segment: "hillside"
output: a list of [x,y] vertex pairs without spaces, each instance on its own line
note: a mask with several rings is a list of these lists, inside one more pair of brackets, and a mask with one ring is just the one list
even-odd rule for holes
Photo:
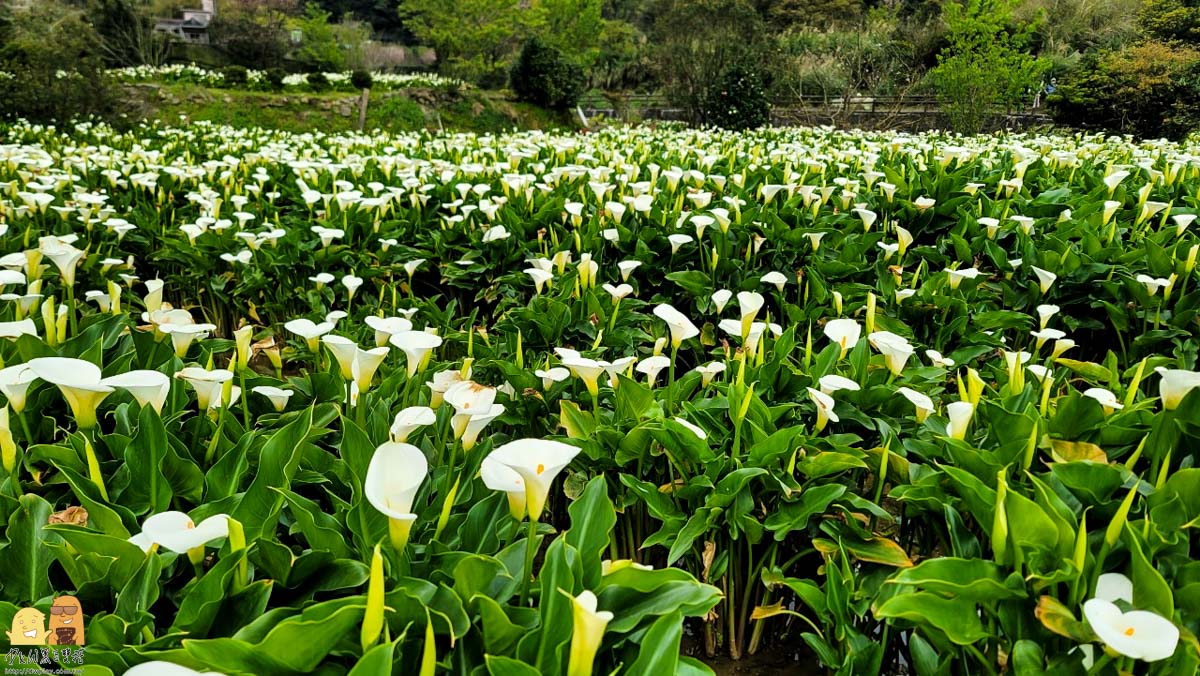
[[[342,92],[319,93],[303,92],[279,93],[208,88],[190,84],[139,83],[122,85],[122,106],[130,118],[178,123],[181,117],[239,126],[256,126],[300,132],[311,131],[337,132],[354,130],[357,126],[359,95]],[[438,130],[465,131],[484,133],[504,131],[514,128],[531,129],[571,128],[574,124],[571,115],[551,112],[532,105],[513,101],[502,93],[473,90],[448,91],[431,89],[410,88],[396,91],[373,91],[368,106],[365,129],[382,129],[392,131]]]

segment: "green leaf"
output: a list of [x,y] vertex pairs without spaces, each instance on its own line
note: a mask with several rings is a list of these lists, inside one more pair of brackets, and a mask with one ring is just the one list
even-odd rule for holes
[[507,657],[494,655],[489,654],[485,656],[485,661],[488,672],[491,676],[540,676],[544,673],[534,667],[515,659]]
[[888,581],[895,584],[919,587],[927,591],[942,593],[977,602],[994,602],[1007,599],[1027,597],[1023,581],[1018,573],[1005,574],[1004,570],[995,563],[981,559],[967,559],[948,557],[939,557],[924,561],[914,567],[900,571]]
[[353,667],[347,676],[391,676],[394,667],[396,648],[403,637],[394,641],[377,645],[367,652]]
[[1174,603],[1171,587],[1162,575],[1154,566],[1146,555],[1143,543],[1133,529],[1127,523],[1126,532],[1126,541],[1129,547],[1133,587],[1133,608],[1154,612],[1168,619],[1174,616]]
[[814,516],[823,513],[831,504],[845,493],[846,487],[840,484],[831,483],[809,488],[802,492],[798,501],[783,504],[768,516],[764,524],[767,529],[774,532],[776,541],[783,541],[789,533],[806,528],[809,520]]
[[210,667],[223,671],[258,673],[311,673],[341,640],[354,633],[363,617],[366,605],[362,596],[329,601],[311,606],[274,626],[259,643],[254,645],[238,639],[228,638],[184,640],[183,647],[194,657]]
[[171,502],[172,490],[163,472],[164,461],[168,449],[167,432],[159,416],[151,406],[143,406],[139,414],[137,434],[133,437],[124,452],[125,465],[130,474],[130,483],[120,497],[121,502],[137,514],[149,513],[156,514],[167,509]]
[[568,507],[572,527],[564,534],[566,541],[578,551],[583,569],[583,585],[587,588],[594,588],[601,577],[601,561],[604,550],[608,547],[612,530],[616,523],[616,513],[607,492],[607,479],[603,476],[598,476],[589,481],[582,495]]
[[186,589],[170,631],[181,631],[198,638],[206,636],[217,616],[223,602],[231,589],[231,578],[237,574],[238,566],[247,553],[244,549],[226,555],[196,582]]
[[303,445],[312,427],[313,409],[309,407],[292,422],[272,436],[263,447],[258,464],[258,469],[253,481],[231,516],[243,524],[248,544],[272,533],[283,499],[274,489],[288,489],[298,466]]
[[54,555],[43,545],[43,539],[55,535],[43,531],[52,512],[51,505],[39,496],[27,493],[19,498],[19,506],[10,516],[6,531],[7,545],[0,549],[0,570],[3,570],[1,591],[5,600],[23,604],[31,604],[52,593],[48,573]]
[[975,604],[963,598],[949,599],[931,592],[918,591],[895,596],[885,601],[874,610],[876,617],[882,619],[902,619],[918,625],[930,627],[939,631],[952,642],[958,645],[970,645],[987,638],[988,634],[984,630]]
[[676,673],[680,643],[682,636],[682,615],[678,612],[673,612],[661,616],[652,624],[643,637],[637,657],[627,672],[631,676],[658,676]]
[[336,558],[349,558],[351,553],[347,540],[340,523],[332,516],[327,513],[316,503],[292,491],[271,487],[277,492],[282,495],[287,502],[297,525],[312,549],[330,551]]

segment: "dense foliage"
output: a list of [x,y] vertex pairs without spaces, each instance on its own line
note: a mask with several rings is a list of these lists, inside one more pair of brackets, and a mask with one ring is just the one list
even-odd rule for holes
[[519,100],[529,102],[553,110],[563,110],[574,106],[585,85],[582,69],[565,58],[561,51],[544,43],[535,37],[526,42],[512,67],[509,77],[509,84]]
[[1,346],[0,621],[69,592],[85,607],[88,667],[102,675],[155,659],[220,673],[699,674],[709,669],[680,653],[685,624],[711,655],[807,646],[806,658],[837,674],[918,673],[1192,674],[1199,662],[1200,576],[1193,525],[1200,517],[1197,233],[1198,148],[1091,136],[975,137],[797,130],[740,133],[659,129],[605,130],[589,135],[294,135],[198,125],[120,132],[89,124],[54,129],[20,124],[0,132],[3,314]]
[[758,74],[749,68],[734,66],[727,71],[719,83],[712,88],[706,97],[704,115],[707,123],[726,129],[737,130],[755,129],[770,124],[770,102],[766,96],[765,89]]
[[1200,126],[1200,52],[1191,47],[1153,42],[1147,42],[1095,57],[1084,64],[1050,100],[1057,121],[1081,128],[1105,129],[1135,134],[1141,137],[1181,139]]

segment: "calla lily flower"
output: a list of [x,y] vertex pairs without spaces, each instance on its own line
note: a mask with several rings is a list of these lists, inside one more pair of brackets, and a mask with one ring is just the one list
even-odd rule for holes
[[713,379],[717,375],[725,371],[727,367],[725,363],[716,361],[697,367],[694,369],[701,374],[701,382],[702,386],[707,386]]
[[366,350],[358,349],[352,364],[351,375],[354,383],[361,393],[369,391],[375,374],[391,349],[386,346]]
[[930,413],[934,412],[934,404],[931,398],[924,394],[907,387],[900,387],[896,391],[903,396],[914,405],[916,418],[918,423],[923,423]]
[[1057,279],[1057,275],[1054,273],[1035,266],[1030,266],[1038,279],[1040,290],[1043,296],[1048,292]]
[[299,336],[305,340],[310,352],[317,353],[319,349],[318,340],[323,336],[334,329],[334,323],[327,321],[316,323],[304,318],[289,321],[283,325],[286,330]]
[[947,428],[947,433],[952,439],[961,440],[965,439],[966,433],[974,411],[974,405],[969,402],[963,401],[959,401],[947,405],[947,413],[949,420]]
[[691,431],[695,436],[701,440],[706,440],[707,436],[706,432],[698,426],[680,417],[676,416],[672,419],[677,423]]
[[782,273],[775,271],[771,271],[761,276],[760,281],[765,284],[772,284],[782,293],[785,285],[787,284],[788,278]]
[[1059,313],[1060,309],[1057,305],[1044,304],[1039,306],[1035,309],[1039,317],[1039,329],[1045,329],[1052,317]]
[[947,268],[946,272],[949,283],[950,289],[957,289],[963,280],[970,279],[972,280],[978,277],[980,273],[978,269],[974,268],[956,269],[951,269]]
[[524,481],[519,473],[489,455],[483,459],[480,469],[480,475],[486,487],[492,490],[502,491],[506,494],[511,515],[518,521],[523,520],[526,515],[526,490]]
[[428,472],[428,463],[422,451],[416,447],[405,443],[387,442],[378,447],[370,461],[364,483],[364,494],[373,507],[388,517],[391,542],[398,551],[402,551],[408,541],[412,525],[418,516],[412,512],[414,499]]
[[501,463],[521,476],[525,483],[528,512],[531,519],[535,521],[539,519],[544,507],[553,480],[573,459],[580,452],[579,448],[558,441],[537,439],[518,439],[502,445],[493,450],[488,456]]
[[287,390],[272,386],[260,385],[252,388],[251,391],[268,399],[276,412],[281,412],[285,410],[290,399],[294,394],[292,390]]
[[491,411],[497,392],[496,388],[483,385],[469,381],[463,381],[450,386],[444,394],[444,401],[455,408],[455,415],[451,418],[451,423],[456,439],[462,438],[470,419],[477,415],[488,415]]
[[469,451],[476,445],[479,435],[488,424],[504,413],[506,409],[504,405],[498,404],[492,404],[486,412],[481,412],[470,416],[467,421],[466,425],[461,438],[463,449]]
[[157,371],[149,370],[135,370],[119,374],[102,379],[101,384],[111,387],[125,390],[130,393],[141,406],[151,405],[156,412],[160,414],[170,391],[170,378],[166,375]]
[[568,666],[567,676],[591,676],[596,654],[601,644],[607,625],[615,616],[609,611],[597,611],[597,598],[592,591],[584,591],[577,598],[559,590],[572,600],[573,631]]
[[470,368],[465,375],[460,370],[453,370],[443,371],[433,375],[432,380],[425,382],[431,392],[430,407],[435,410],[439,408],[443,401],[445,392],[452,386],[457,383],[462,382],[470,377]]
[[158,326],[161,332],[170,336],[174,350],[176,356],[182,359],[186,354],[192,343],[197,340],[201,340],[217,328],[212,323],[190,323],[180,324],[168,323]]
[[914,352],[914,348],[901,336],[885,331],[877,331],[868,336],[869,343],[884,356],[886,366],[892,374],[898,376],[902,373],[907,361]]
[[397,413],[389,430],[391,441],[399,443],[405,443],[412,432],[422,427],[436,423],[436,415],[432,408],[424,406],[414,406],[403,409]]
[[0,393],[4,394],[13,410],[19,414],[25,410],[27,393],[30,386],[39,376],[26,364],[18,364],[0,370]]
[[828,374],[820,378],[818,382],[820,391],[825,394],[831,395],[835,392],[843,390],[854,391],[859,391],[861,388],[859,384],[853,380],[836,374]]
[[211,516],[197,524],[185,513],[176,511],[167,511],[149,517],[143,522],[142,532],[129,538],[130,542],[149,552],[153,545],[158,545],[170,551],[191,556],[194,551],[202,548],[211,541],[228,536],[228,515],[222,514]]
[[657,355],[645,359],[637,364],[636,370],[647,375],[647,385],[653,389],[659,373],[670,365],[670,359],[662,355]]
[[715,306],[718,314],[722,312],[725,306],[732,297],[734,292],[726,289],[722,289],[715,292],[710,296]]
[[824,429],[829,421],[835,422],[839,422],[839,418],[834,411],[835,400],[827,394],[815,389],[808,387],[807,392],[809,397],[816,406],[818,418],[814,429],[819,432]]
[[387,345],[391,336],[400,333],[412,330],[413,326],[411,321],[402,317],[380,317],[373,315],[365,317],[365,323],[375,331],[375,343],[378,348]]
[[408,376],[412,378],[423,365],[426,359],[433,349],[441,345],[443,341],[441,337],[424,331],[405,331],[392,335],[389,339],[390,343],[405,353],[407,360],[406,365]]
[[631,260],[623,261],[618,263],[618,268],[621,276],[622,282],[627,282],[631,273],[642,264],[641,261]]
[[62,242],[58,237],[40,237],[39,249],[44,256],[52,261],[58,269],[65,285],[73,286],[75,282],[75,274],[78,263],[83,257],[85,252],[67,243]]
[[1091,398],[1100,403],[1104,411],[1105,415],[1110,415],[1116,410],[1121,410],[1124,406],[1118,400],[1114,393],[1106,389],[1093,387],[1088,389],[1083,392],[1083,396]]
[[862,327],[854,319],[840,318],[828,321],[823,328],[824,334],[841,348],[841,357],[845,356],[857,343],[861,336]]
[[1168,369],[1164,367],[1158,367],[1154,370],[1161,376],[1160,385],[1160,396],[1165,410],[1173,410],[1177,408],[1188,393],[1193,389],[1200,387],[1200,372],[1177,369]]
[[561,367],[556,367],[545,370],[538,369],[534,371],[534,375],[541,378],[543,389],[546,390],[550,389],[554,383],[563,381],[570,377],[571,373],[569,369]]
[[1177,626],[1169,620],[1153,612],[1142,610],[1122,611],[1114,602],[1094,597],[1083,604],[1083,614],[1089,625],[1104,644],[1119,654],[1148,662],[1154,662],[1169,658],[1174,654],[1179,641],[1180,632]]
[[30,335],[38,338],[37,328],[33,319],[26,318],[18,321],[6,322],[0,322],[0,338],[5,338],[11,340],[17,339],[22,335]]
[[47,357],[30,360],[27,364],[37,377],[58,387],[71,408],[78,426],[85,430],[97,427],[96,410],[102,401],[115,390],[110,386],[103,384],[101,371],[99,367],[85,360],[59,357]]
[[199,411],[205,411],[213,407],[214,402],[220,401],[223,384],[233,379],[233,372],[223,369],[208,370],[198,367],[187,367],[176,373],[175,377],[185,380],[192,386],[196,393]]
[[671,334],[672,348],[677,349],[686,340],[699,335],[700,331],[688,318],[669,304],[662,304],[655,307],[654,314],[668,324]]
[[755,317],[764,304],[765,300],[763,296],[756,292],[746,292],[745,291],[737,293],[737,298],[739,303],[741,324],[742,328],[742,337],[745,338],[749,333],[750,326],[753,322]]

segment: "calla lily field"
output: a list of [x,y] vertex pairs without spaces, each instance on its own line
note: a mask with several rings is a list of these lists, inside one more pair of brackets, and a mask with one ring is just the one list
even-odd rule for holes
[[789,662],[783,674],[1191,674],[1200,669],[1200,569],[1193,536],[1200,517],[1200,285],[1197,280],[1200,147],[1102,136],[909,134],[809,128],[730,132],[663,126],[576,133],[305,135],[202,124],[117,129],[85,122],[61,128],[16,124],[0,129],[0,621],[69,593],[86,609],[86,673],[531,675],[714,674],[713,664],[773,652]]

